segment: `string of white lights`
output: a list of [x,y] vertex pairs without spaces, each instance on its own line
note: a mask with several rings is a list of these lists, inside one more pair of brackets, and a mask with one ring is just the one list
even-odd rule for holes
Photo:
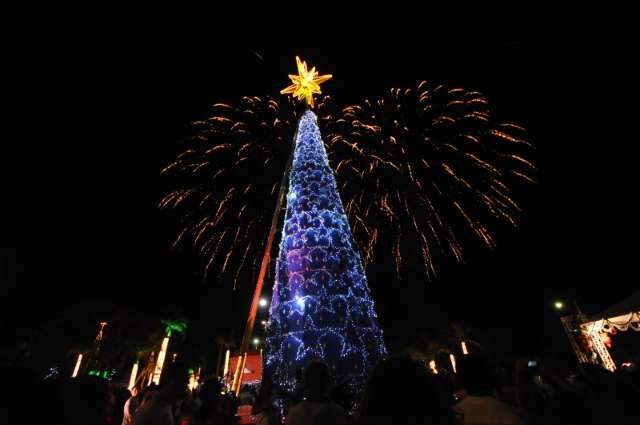
[[276,275],[270,309],[270,318],[267,325],[266,354],[266,368],[272,375],[275,383],[290,388],[295,385],[296,372],[311,360],[317,359],[328,363],[336,383],[350,385],[356,392],[360,389],[370,368],[387,354],[360,257],[356,249],[334,178],[313,112],[308,111],[300,118],[290,178],[285,220],[276,267]]

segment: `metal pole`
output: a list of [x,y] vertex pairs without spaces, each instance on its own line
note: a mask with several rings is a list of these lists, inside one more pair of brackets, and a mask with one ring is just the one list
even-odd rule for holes
[[[296,122],[296,129],[293,142],[288,161],[281,180],[279,192],[263,257],[260,270],[252,300],[248,319],[246,325],[240,349],[240,360],[245,357],[252,337],[258,305],[262,291],[265,276],[271,257],[271,251],[274,238],[278,225],[278,221],[287,189],[288,176],[293,160],[297,140],[298,126]],[[232,388],[237,394],[242,380],[243,369],[239,369],[234,376],[234,381]]]

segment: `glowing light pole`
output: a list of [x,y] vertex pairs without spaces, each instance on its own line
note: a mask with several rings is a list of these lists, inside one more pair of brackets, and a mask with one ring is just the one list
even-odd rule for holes
[[152,382],[159,385],[164,362],[165,360],[167,350],[170,337],[166,336],[163,340],[160,351],[158,356],[153,375]]
[[462,351],[464,355],[468,355],[469,354],[466,343],[465,341],[462,341],[461,344]]
[[227,373],[228,373],[230,357],[230,351],[228,348],[226,351],[225,357],[225,361],[223,371],[223,379],[227,380],[226,379]]
[[72,374],[72,378],[73,378],[77,377],[82,360],[83,356],[83,354],[79,354],[77,360]]
[[139,364],[137,360],[133,365],[130,377],[128,389],[131,390],[135,385],[137,375],[139,366]]

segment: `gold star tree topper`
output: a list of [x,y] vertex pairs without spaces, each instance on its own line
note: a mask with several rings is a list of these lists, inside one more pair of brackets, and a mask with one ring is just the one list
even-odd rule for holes
[[318,75],[318,72],[315,67],[308,71],[306,62],[300,60],[299,56],[296,56],[298,75],[289,74],[288,76],[291,80],[293,84],[280,91],[281,94],[292,94],[293,97],[296,97],[300,100],[305,99],[308,105],[313,109],[314,103],[313,94],[321,94],[320,84],[332,78],[331,74],[323,75]]

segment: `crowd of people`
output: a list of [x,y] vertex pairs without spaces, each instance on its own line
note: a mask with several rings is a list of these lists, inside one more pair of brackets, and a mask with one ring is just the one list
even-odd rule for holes
[[438,425],[461,424],[471,425],[570,424],[640,424],[640,408],[637,403],[640,392],[639,370],[633,369],[611,373],[596,365],[562,365],[546,362],[519,361],[509,379],[486,358],[476,353],[459,358],[456,371],[443,368],[436,373],[421,362],[405,357],[392,357],[377,365],[370,374],[362,394],[356,398],[348,388],[333,385],[329,367],[325,363],[314,361],[301,370],[296,388],[285,394],[277,394],[269,377],[265,375],[259,387],[245,386],[238,396],[226,391],[217,378],[206,379],[193,391],[187,391],[187,374],[179,364],[172,364],[164,371],[161,384],[127,390],[96,376],[86,376],[65,380],[37,380],[22,370],[5,370],[11,390],[7,393],[0,422],[10,424],[35,423],[53,425],[229,425],[243,424],[270,425],[285,423],[289,425],[361,425],[414,424]]

